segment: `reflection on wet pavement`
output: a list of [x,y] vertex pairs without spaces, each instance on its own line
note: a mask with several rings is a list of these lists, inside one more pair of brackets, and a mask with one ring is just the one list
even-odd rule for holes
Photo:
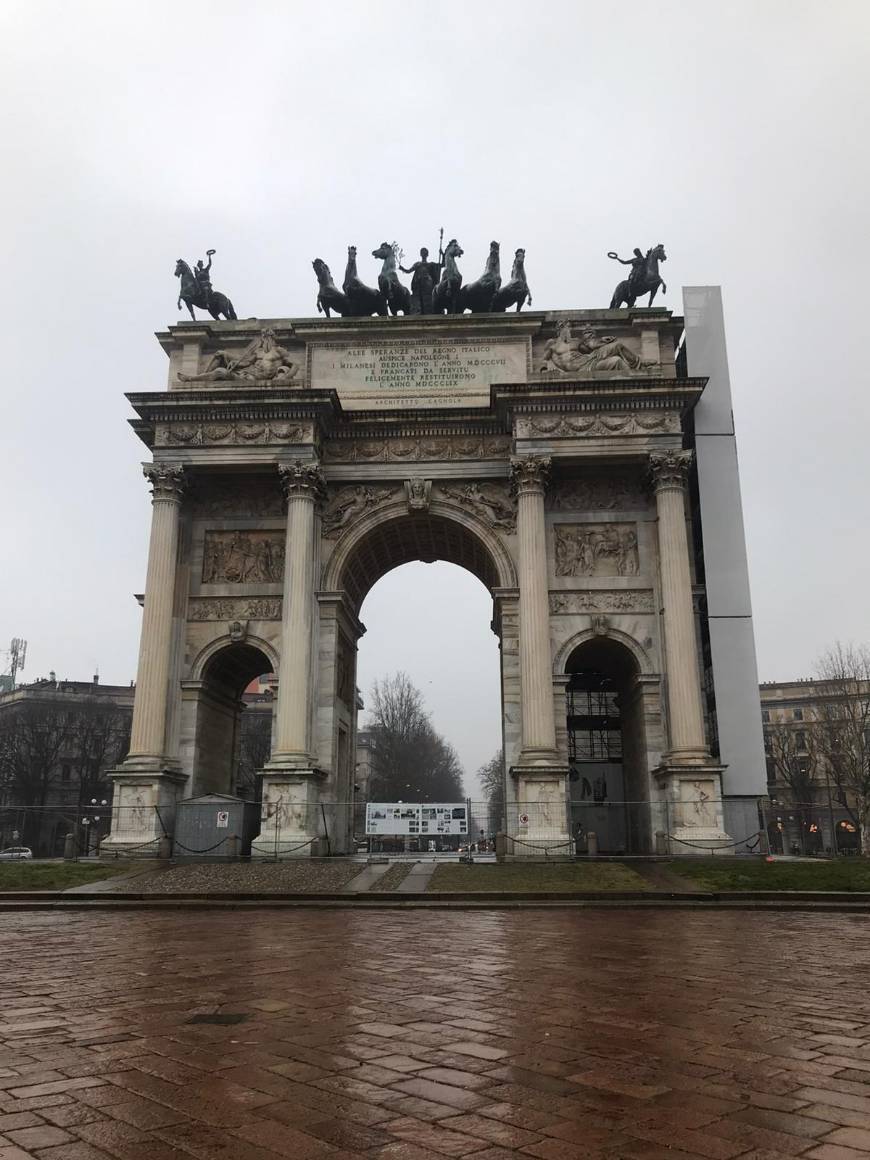
[[0,1018],[0,1160],[164,1160],[168,1158],[392,1160],[544,1158],[670,1158],[854,1160],[870,1152],[870,923],[857,915],[708,911],[231,911],[3,915]]

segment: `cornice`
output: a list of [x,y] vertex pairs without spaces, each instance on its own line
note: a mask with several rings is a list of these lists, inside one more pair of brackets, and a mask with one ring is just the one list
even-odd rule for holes
[[537,381],[509,384],[494,384],[491,388],[490,409],[497,415],[506,417],[519,413],[609,410],[677,410],[683,413],[692,410],[701,396],[708,380],[704,377],[676,379],[648,378],[599,380]]

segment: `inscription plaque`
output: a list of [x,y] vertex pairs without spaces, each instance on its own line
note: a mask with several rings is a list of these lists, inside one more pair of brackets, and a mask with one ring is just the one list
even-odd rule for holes
[[483,340],[387,340],[369,343],[313,343],[308,348],[308,379],[312,388],[335,389],[347,409],[377,409],[488,405],[490,384],[498,382],[523,382],[529,377],[531,352],[528,340],[491,338]]

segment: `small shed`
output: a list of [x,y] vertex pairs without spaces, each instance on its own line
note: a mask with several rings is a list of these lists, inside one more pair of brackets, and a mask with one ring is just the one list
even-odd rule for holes
[[[173,857],[230,857],[237,852],[246,856],[250,854],[252,842],[259,832],[260,807],[258,803],[223,794],[212,793],[178,802],[173,843]],[[235,835],[240,839],[239,847],[228,840]]]

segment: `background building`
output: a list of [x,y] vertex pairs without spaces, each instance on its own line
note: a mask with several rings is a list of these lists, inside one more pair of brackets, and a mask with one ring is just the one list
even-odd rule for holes
[[[772,852],[784,853],[854,853],[860,848],[860,803],[848,772],[849,728],[843,728],[843,711],[866,719],[870,682],[856,681],[854,689],[844,690],[840,682],[808,679],[785,682],[767,682],[760,685],[761,710],[767,771],[769,805],[765,807],[765,818]],[[865,755],[851,754],[861,763]]]
[[62,854],[65,834],[75,832],[81,854],[93,849],[108,830],[112,791],[107,771],[115,767],[127,753],[135,688],[131,686],[101,686],[97,675],[90,681],[58,681],[53,673],[49,677],[0,695],[0,849],[15,844],[30,846],[36,856],[48,857]]

